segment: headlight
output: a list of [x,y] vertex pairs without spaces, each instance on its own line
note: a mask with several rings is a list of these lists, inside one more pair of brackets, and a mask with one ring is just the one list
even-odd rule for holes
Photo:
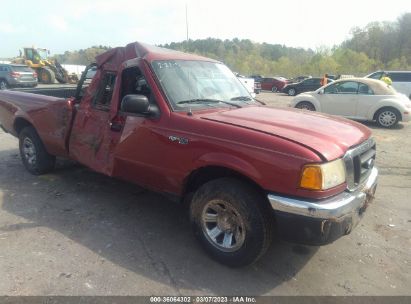
[[342,159],[337,159],[337,160],[323,164],[313,164],[305,165],[302,170],[301,178],[300,183],[300,187],[311,190],[325,190],[340,185],[346,181],[346,176],[345,165]]

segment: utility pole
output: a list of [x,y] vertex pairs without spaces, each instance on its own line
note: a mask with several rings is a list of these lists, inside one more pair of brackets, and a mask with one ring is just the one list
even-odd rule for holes
[[187,4],[185,5],[186,21],[186,41],[188,42],[188,20],[187,8]]

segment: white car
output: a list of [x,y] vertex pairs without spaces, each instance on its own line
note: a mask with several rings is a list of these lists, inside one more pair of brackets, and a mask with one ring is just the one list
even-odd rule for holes
[[392,85],[396,90],[396,91],[404,94],[410,98],[411,100],[411,71],[377,71],[366,76],[364,77],[375,79],[381,79],[382,75],[387,73],[388,77],[392,80]]
[[403,94],[398,93],[390,86],[379,80],[363,78],[351,78],[336,81],[318,89],[313,92],[307,92],[296,96],[292,101],[290,105],[292,107],[308,110],[343,116],[351,119],[360,120],[375,121],[381,126],[387,128],[395,126],[400,121],[410,121],[411,105],[411,101]]
[[248,78],[237,73],[236,75],[237,77],[250,94],[254,99],[256,97],[255,90],[255,79],[253,78]]

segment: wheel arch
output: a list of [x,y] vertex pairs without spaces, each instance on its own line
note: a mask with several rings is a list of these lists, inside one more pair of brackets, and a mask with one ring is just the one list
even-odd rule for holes
[[372,116],[372,120],[377,120],[377,116],[378,112],[379,112],[384,109],[392,109],[396,110],[399,114],[399,121],[402,121],[402,115],[401,110],[396,107],[397,106],[391,105],[381,105],[383,106],[378,106],[374,112]]
[[23,129],[30,126],[34,128],[35,129],[34,125],[27,119],[23,117],[17,117],[14,122],[13,125],[13,129],[16,135],[18,136]]
[[[265,191],[254,179],[238,170],[224,166],[218,165],[205,165],[207,166],[200,167],[194,170],[185,178],[184,182],[183,193],[183,197],[192,194],[199,188],[204,184],[212,180],[225,177],[229,177],[238,179],[247,183],[251,185],[261,193],[265,193]],[[268,205],[268,199],[267,202]]]
[[317,112],[321,111],[321,108],[318,102],[315,101],[310,99],[311,98],[303,98],[303,96],[301,96],[301,98],[294,102],[294,107],[296,108],[298,104],[303,103],[301,102],[306,102],[312,104]]

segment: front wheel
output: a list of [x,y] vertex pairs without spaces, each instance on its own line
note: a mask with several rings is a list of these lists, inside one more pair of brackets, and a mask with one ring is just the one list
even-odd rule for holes
[[271,241],[272,224],[271,211],[264,200],[264,196],[250,185],[241,181],[230,178],[221,178],[209,182],[200,187],[195,194],[190,206],[190,216],[194,232],[204,248],[212,258],[223,264],[233,267],[245,266],[254,262],[265,253]]
[[55,82],[55,73],[50,69],[46,67],[40,69],[39,72],[38,79],[39,77],[39,82],[45,84],[54,84]]
[[274,93],[278,91],[277,87],[275,86],[272,87],[272,92]]
[[287,90],[287,94],[290,96],[295,96],[296,94],[296,90],[293,88],[291,88]]
[[19,137],[19,145],[20,155],[23,163],[26,169],[31,173],[35,175],[43,174],[51,171],[54,169],[55,161],[55,156],[49,154],[46,150],[41,140],[36,131],[33,127],[26,127],[20,132]]
[[302,109],[310,111],[315,111],[315,108],[313,104],[312,103],[303,101],[303,102],[298,103],[295,107],[295,108]]

